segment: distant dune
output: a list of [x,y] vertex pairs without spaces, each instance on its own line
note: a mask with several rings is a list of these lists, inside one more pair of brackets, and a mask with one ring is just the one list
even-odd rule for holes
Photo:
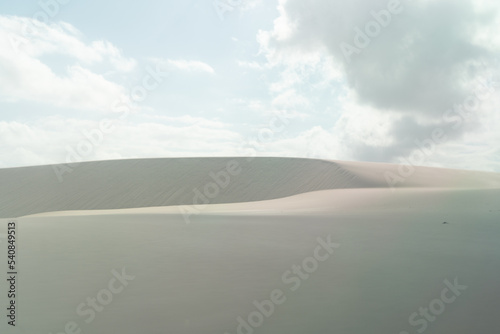
[[161,159],[145,159],[84,162],[70,169],[67,165],[40,166],[0,169],[0,182],[3,191],[0,200],[0,218],[16,217],[45,212],[76,210],[99,210],[200,204],[205,203],[214,204],[250,202],[281,198],[314,191],[342,189],[389,188],[386,176],[399,178],[393,187],[454,188],[500,188],[500,174],[421,167],[415,167],[414,171],[392,164],[346,162],[293,158],[165,158]]

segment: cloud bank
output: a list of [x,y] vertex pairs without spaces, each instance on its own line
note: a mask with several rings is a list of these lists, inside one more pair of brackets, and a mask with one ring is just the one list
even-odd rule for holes
[[407,0],[358,0],[350,1],[314,0],[305,2],[300,0],[279,0],[279,15],[271,31],[261,31],[258,37],[263,51],[273,65],[295,66],[306,56],[321,54],[340,70],[348,90],[342,109],[342,116],[332,132],[331,139],[349,147],[353,159],[384,161],[411,154],[418,147],[414,141],[431,137],[435,128],[441,128],[446,132],[448,141],[463,140],[469,131],[481,131],[481,119],[494,119],[495,109],[490,101],[498,101],[498,90],[494,87],[498,79],[500,40],[496,32],[500,29],[499,11],[500,5],[492,1],[446,0],[411,1]]

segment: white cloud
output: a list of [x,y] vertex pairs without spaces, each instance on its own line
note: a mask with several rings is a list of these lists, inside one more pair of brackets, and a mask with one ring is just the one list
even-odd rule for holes
[[[478,12],[471,1],[440,1],[418,2],[401,1],[401,14],[392,15],[378,35],[369,39],[367,47],[362,48],[355,42],[356,28],[364,29],[369,22],[375,22],[371,12],[387,11],[388,1],[355,0],[348,5],[341,1],[317,0],[305,3],[299,0],[280,0],[281,15],[271,32],[260,32],[261,43],[271,59],[286,59],[302,57],[309,54],[326,53],[338,64],[342,66],[348,83],[355,91],[360,101],[382,108],[403,112],[414,112],[439,113],[451,103],[467,95],[468,83],[488,68],[493,68],[499,50],[494,44],[486,42],[479,44],[477,37],[500,27],[493,12],[489,20],[484,12]],[[354,53],[347,61],[341,48],[343,42],[359,48],[359,54]],[[287,22],[281,24],[280,18]]]
[[209,65],[205,63],[200,61],[179,59],[180,60],[164,59],[154,59],[155,62],[159,64],[162,68],[167,69],[184,71],[189,72],[193,72],[214,74],[215,70]]
[[72,66],[67,68],[67,76],[59,77],[47,66],[36,59],[20,56],[15,59],[10,59],[0,56],[0,96],[9,101],[27,100],[45,103],[55,106],[60,107],[95,110],[108,110],[113,102],[124,97],[124,93],[122,87],[105,79],[101,76],[79,66]]
[[207,119],[202,117],[197,117],[189,115],[177,116],[152,115],[143,115],[144,119],[151,121],[162,123],[167,123],[170,125],[182,126],[189,125],[196,125],[208,128],[217,129],[221,129],[229,127],[226,123],[216,120]]
[[[121,71],[131,71],[135,65],[135,61],[123,57],[118,49],[108,42],[96,41],[89,44],[82,43],[80,34],[70,24],[62,23],[49,25],[41,23],[33,24],[34,19],[0,16],[0,98],[11,102],[25,100],[43,103],[59,107],[95,110],[108,110],[114,101],[126,99],[124,88],[117,84],[106,79],[102,75],[85,68],[82,64],[90,65],[96,63],[109,62],[109,66]],[[64,75],[58,75],[42,57],[47,55],[60,55],[68,57],[69,65],[65,68]],[[26,29],[26,27],[36,27],[36,29]]]
[[29,56],[37,58],[43,55],[50,54],[58,54],[65,55],[87,64],[92,64],[106,61],[116,69],[122,71],[129,71],[135,68],[136,62],[134,59],[124,57],[120,50],[107,41],[94,41],[89,44],[83,42],[83,35],[73,26],[68,23],[63,22],[48,24],[42,23],[34,19],[21,17],[0,16],[0,32],[9,39],[10,48],[5,48],[15,54],[23,53]]
[[246,1],[241,1],[241,5],[242,10],[252,10],[263,3],[263,0],[244,0]]
[[279,109],[292,110],[302,109],[311,107],[311,103],[305,96],[298,94],[295,89],[290,89],[281,92],[273,99],[272,104],[273,106]]
[[243,68],[245,68],[255,70],[261,70],[265,68],[265,65],[259,64],[258,62],[254,61],[245,61],[237,60],[237,65]]
[[[478,78],[499,78],[500,40],[496,33],[500,27],[500,3],[492,1],[452,0],[414,1],[402,0],[397,11],[389,11],[393,2],[386,0],[354,0],[349,2],[338,0],[279,0],[279,15],[270,31],[261,31],[258,35],[261,51],[273,67],[282,69],[282,78],[272,86],[272,90],[279,93],[278,97],[292,87],[310,100],[315,93],[303,94],[304,87],[311,86],[309,78],[318,73],[320,64],[331,64],[329,73],[324,76],[323,87],[329,82],[336,81],[344,86],[347,96],[340,92],[332,98],[342,105],[338,109],[342,114],[332,132],[331,139],[341,141],[354,159],[386,161],[411,153],[415,148],[414,139],[428,137],[428,131],[437,126],[450,127],[441,115],[456,104],[462,104],[474,93]],[[466,134],[483,132],[477,121],[469,121],[464,126],[449,131],[451,140],[460,142],[466,148]],[[489,113],[487,105],[480,103],[476,113]],[[496,118],[490,118],[490,122],[497,122],[489,131],[496,132],[500,124]],[[353,53],[346,56],[345,44],[352,46]],[[381,14],[385,20],[384,24],[377,23],[375,16],[381,22]],[[378,26],[379,31],[365,32]]]
[[[163,117],[147,117],[132,121],[121,121],[110,118],[114,127],[112,131],[104,135],[98,145],[92,145],[92,152],[86,156],[81,155],[83,161],[125,158],[166,157],[189,156],[228,156],[237,155],[239,145],[242,141],[242,137],[237,133],[229,129],[228,125],[222,122],[196,117],[187,116],[177,117]],[[66,163],[69,153],[68,146],[78,153],[78,145],[83,142],[90,142],[84,133],[90,133],[99,128],[99,122],[71,118],[52,117],[39,120],[36,124],[27,124],[19,122],[0,122],[0,168],[28,165],[59,163]]]
[[91,45],[91,50],[97,52],[97,58],[100,62],[106,59],[118,70],[124,72],[129,72],[133,70],[136,65],[136,61],[130,58],[126,58],[122,55],[121,51],[110,43],[106,41],[94,41]]

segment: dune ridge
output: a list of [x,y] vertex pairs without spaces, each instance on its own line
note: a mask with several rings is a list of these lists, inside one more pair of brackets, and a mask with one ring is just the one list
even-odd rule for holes
[[[205,200],[212,204],[237,203],[270,200],[323,190],[381,188],[388,188],[387,174],[401,177],[401,166],[393,164],[336,161],[294,158],[171,158],[141,159],[82,162],[70,172],[64,174],[61,183],[55,171],[66,165],[53,165],[0,169],[0,181],[4,191],[0,199],[0,218],[16,217],[47,212],[78,210],[104,210],[185,205],[192,205],[195,201],[202,202],[196,191],[205,194],[204,187],[211,183],[216,184],[215,177],[224,180],[223,174],[230,177],[226,187],[218,186],[217,195],[212,198],[205,196]],[[404,182],[398,182],[395,187],[452,188],[500,188],[500,174],[424,167],[414,167],[414,171],[410,176],[404,175]],[[232,175],[227,171],[229,161],[238,173]]]
[[[246,333],[279,334],[327,333],[358,334],[415,333],[426,326],[428,334],[498,332],[499,299],[495,298],[500,274],[500,202],[500,174],[418,167],[411,173],[397,165],[279,158],[234,159],[241,163],[241,172],[233,175],[225,188],[187,222],[178,203],[192,209],[193,187],[203,191],[204,185],[213,181],[209,173],[225,170],[231,158],[125,160],[83,163],[59,184],[51,165],[0,170],[0,179],[4,191],[0,201],[1,215],[16,216],[17,261],[20,269],[17,302],[19,327],[24,333],[63,333],[68,328],[96,334],[121,333]],[[392,190],[385,178],[403,172],[407,177]],[[0,242],[4,251],[9,219],[0,219]],[[272,298],[274,292],[283,296],[283,302],[272,302],[273,312],[258,308]],[[452,300],[443,298],[443,291],[450,298],[449,284],[460,285]],[[118,275],[125,282],[119,291],[111,287]],[[8,291],[11,282],[0,280],[0,291]],[[424,308],[433,314],[432,322],[419,312]],[[9,258],[1,255],[0,266],[6,269]],[[0,333],[11,332],[6,323],[1,322]],[[257,325],[248,326],[259,313],[262,320]],[[100,312],[88,303],[97,300]],[[317,254],[320,245],[332,245]],[[245,320],[246,332],[238,329]]]

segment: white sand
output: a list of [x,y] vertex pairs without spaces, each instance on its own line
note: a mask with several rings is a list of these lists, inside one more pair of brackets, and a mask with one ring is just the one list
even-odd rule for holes
[[[228,162],[236,161],[240,170],[239,174],[230,176],[230,182],[215,198],[209,199],[210,204],[237,203],[281,198],[307,192],[334,189],[351,189],[384,188],[388,186],[384,173],[389,172],[399,175],[398,166],[387,164],[344,162],[304,159],[280,158],[255,158],[251,160],[244,158],[181,158],[177,159],[158,159],[118,160],[81,163],[69,173],[63,173],[60,183],[52,166],[43,166],[0,169],[0,183],[3,190],[0,200],[0,219],[51,211],[116,209],[148,207],[172,205],[192,205],[195,195],[194,188],[204,192],[204,187],[213,181],[209,173],[218,173],[227,169]],[[494,173],[461,171],[419,167],[412,175],[396,185],[398,187],[493,188],[500,188],[500,175]]]
[[[500,255],[500,174],[420,168],[395,191],[386,188],[385,171],[397,172],[397,166],[383,164],[338,162],[298,159],[256,159],[242,166],[242,171],[211,203],[190,216],[189,225],[180,212],[192,203],[192,188],[206,185],[208,172],[221,169],[229,159],[216,159],[158,159],[84,163],[61,183],[39,179],[40,175],[50,174],[46,167],[0,170],[4,194],[0,202],[2,217],[18,216],[19,280],[17,284],[18,325],[15,329],[7,327],[5,315],[0,324],[0,333],[62,333],[75,322],[82,333],[237,333],[238,317],[259,316],[254,301],[269,300],[273,291],[281,290],[286,299],[258,326],[244,329],[240,333],[363,333],[378,334],[422,331],[426,333],[498,333]],[[88,322],[87,298],[105,297],[115,269],[136,277]],[[319,244],[317,238],[326,239],[339,244],[324,261],[304,279],[289,271],[294,266],[309,263]],[[468,287],[457,296],[446,290],[443,298],[455,297],[453,303],[442,302],[442,291],[455,280]],[[2,239],[0,266],[6,268],[6,241]],[[435,313],[426,318],[418,313],[420,308],[429,308],[430,303]],[[1,301],[5,304],[6,280],[0,282]],[[0,219],[0,233],[5,235],[7,219]],[[162,203],[185,205],[165,207]],[[417,312],[411,324],[409,316]]]

